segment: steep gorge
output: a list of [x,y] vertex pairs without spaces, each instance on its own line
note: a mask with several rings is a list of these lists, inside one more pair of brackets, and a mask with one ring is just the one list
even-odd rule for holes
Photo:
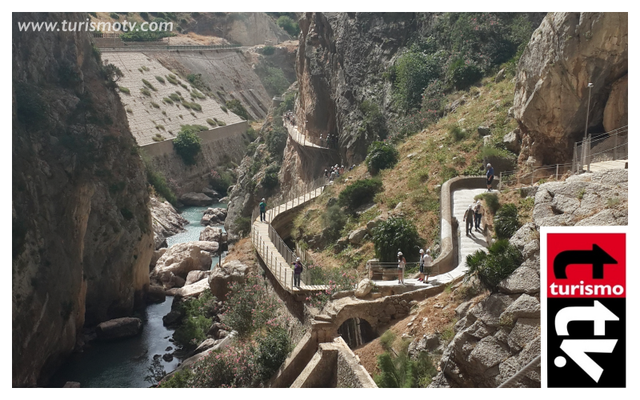
[[34,386],[44,384],[52,372],[76,346],[81,346],[83,341],[82,328],[113,318],[128,315],[143,298],[148,285],[148,267],[154,247],[148,203],[149,197],[143,166],[127,124],[124,109],[110,82],[109,69],[102,65],[99,53],[91,44],[90,34],[85,32],[18,32],[17,21],[83,21],[87,15],[80,13],[13,13],[12,211],[13,229],[12,297],[13,352],[12,375],[13,386]]

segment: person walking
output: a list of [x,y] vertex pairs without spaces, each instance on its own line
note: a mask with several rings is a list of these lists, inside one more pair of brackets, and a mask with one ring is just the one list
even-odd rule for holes
[[398,252],[398,279],[398,283],[405,285],[404,284],[404,271],[406,264],[406,260],[404,257],[402,252]]
[[428,282],[429,277],[433,260],[430,254],[430,249],[427,249],[423,258],[424,260],[424,271],[427,277],[423,279],[423,283],[427,284]]
[[298,257],[295,262],[293,266],[294,268],[294,287],[300,288],[300,279],[303,267],[300,258]]
[[266,203],[265,198],[262,198],[260,204],[259,202],[260,214],[260,220],[261,222],[265,222],[266,220]]
[[487,179],[487,186],[488,192],[491,192],[492,188],[492,182],[494,178],[494,170],[490,163],[488,163],[487,166],[487,171],[486,175]]
[[479,232],[481,232],[480,228],[482,215],[483,211],[481,200],[478,200],[475,205],[474,209],[475,219],[475,230]]
[[472,231],[474,222],[474,217],[473,204],[471,204],[467,209],[464,214],[463,218],[463,222],[466,222],[466,236],[469,236]]
[[420,248],[419,253],[420,253],[419,258],[419,276],[417,280],[421,282],[423,281],[424,277],[424,250]]

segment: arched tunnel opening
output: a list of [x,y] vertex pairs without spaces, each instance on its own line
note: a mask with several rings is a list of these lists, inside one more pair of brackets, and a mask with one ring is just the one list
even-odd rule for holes
[[338,333],[352,350],[375,339],[377,336],[376,332],[366,320],[355,317],[347,320],[338,328]]

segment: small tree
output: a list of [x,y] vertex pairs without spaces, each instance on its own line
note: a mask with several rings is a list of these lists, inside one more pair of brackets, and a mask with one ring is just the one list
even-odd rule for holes
[[196,162],[195,158],[201,150],[200,138],[197,133],[197,130],[184,125],[173,142],[174,148],[176,151],[187,165],[194,165]]
[[498,239],[508,239],[519,229],[521,225],[518,218],[518,211],[515,205],[511,203],[503,205],[497,212],[494,220],[495,230]]
[[375,194],[382,190],[382,182],[378,179],[362,179],[364,180],[359,180],[347,186],[339,195],[338,201],[341,206],[346,206],[351,211],[353,211],[360,206],[372,201]]
[[499,283],[510,275],[522,263],[522,256],[519,250],[510,244],[508,240],[503,239],[495,242],[489,249],[488,254],[480,250],[473,254],[467,256],[466,261],[468,268],[465,279],[467,280],[473,277],[477,277],[481,284],[492,292],[495,292]]
[[397,256],[398,248],[403,253],[407,261],[417,261],[419,258],[419,248],[425,243],[419,235],[415,226],[412,221],[401,218],[390,218],[389,220],[381,223],[373,230],[373,238],[375,253],[377,258],[384,262],[389,262],[397,260]]
[[376,141],[369,146],[368,153],[365,161],[369,172],[373,175],[377,174],[380,170],[392,168],[398,161],[399,156],[398,152],[393,145],[384,142]]

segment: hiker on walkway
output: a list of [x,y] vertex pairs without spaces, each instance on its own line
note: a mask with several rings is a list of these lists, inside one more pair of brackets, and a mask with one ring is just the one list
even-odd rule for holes
[[433,260],[430,254],[430,249],[427,249],[425,253],[423,258],[424,264],[423,270],[427,277],[423,279],[423,283],[427,284],[428,282],[429,277]]
[[406,264],[406,260],[404,257],[402,252],[398,252],[398,283],[405,285],[404,284],[404,271]]
[[419,281],[423,281],[424,277],[424,256],[425,254],[423,249],[420,249],[419,252],[420,253],[419,258],[419,276],[417,280]]
[[490,163],[488,163],[487,166],[487,171],[486,175],[487,179],[487,186],[488,192],[491,192],[492,188],[492,182],[494,178],[494,170]]
[[293,266],[294,268],[294,287],[300,288],[300,279],[303,267],[300,258],[298,257],[295,262]]
[[481,200],[478,200],[475,205],[474,207],[475,221],[475,230],[479,232],[481,232],[480,228],[482,215],[483,211]]
[[463,222],[466,222],[466,236],[469,236],[473,229],[474,220],[475,214],[474,216],[473,205],[472,203],[467,209],[464,214],[463,218]]
[[265,222],[266,220],[266,205],[265,198],[262,198],[260,204],[259,202],[260,214],[260,220],[261,222]]

